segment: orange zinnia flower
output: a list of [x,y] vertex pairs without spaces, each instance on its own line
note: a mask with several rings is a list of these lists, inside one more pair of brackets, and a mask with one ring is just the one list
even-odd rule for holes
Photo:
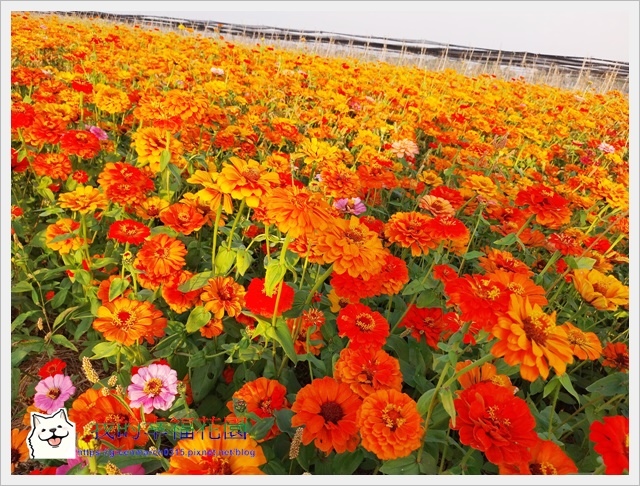
[[573,460],[557,445],[553,441],[539,439],[537,443],[529,449],[532,457],[528,461],[514,464],[499,464],[499,472],[502,475],[555,475],[576,474],[578,469]]
[[537,285],[526,275],[519,273],[508,272],[500,270],[494,272],[486,276],[493,280],[500,283],[506,288],[508,292],[512,293],[524,298],[527,297],[532,305],[536,304],[542,307],[546,305],[548,301],[545,296],[546,290],[542,287]]
[[380,349],[384,344],[389,334],[389,324],[385,318],[378,312],[374,312],[370,308],[363,304],[355,303],[347,306],[340,311],[336,320],[339,334],[342,337],[347,336],[349,339],[349,346],[353,349],[370,345]]
[[316,447],[327,454],[334,450],[339,454],[347,451],[354,452],[358,442],[358,429],[356,425],[356,414],[362,402],[359,396],[353,392],[348,384],[340,383],[329,377],[317,379],[300,390],[291,409],[295,414],[290,421],[293,427],[304,426],[302,440],[303,444],[307,445],[314,441]]
[[415,257],[427,253],[431,249],[435,249],[438,245],[427,225],[432,218],[423,214],[415,212],[399,212],[392,215],[385,227],[385,237],[392,243],[397,243],[403,248],[411,248],[411,255]]
[[373,452],[380,460],[391,460],[407,456],[413,451],[421,447],[425,430],[423,426],[423,421],[418,411],[416,402],[407,395],[395,389],[377,391],[365,398],[357,414],[357,423],[362,439],[362,446],[367,450]]
[[207,284],[202,290],[201,299],[205,304],[205,309],[212,312],[215,318],[220,319],[226,314],[231,317],[239,315],[245,303],[245,298],[246,292],[243,286],[239,284],[231,277],[216,277],[208,280]]
[[380,281],[381,285],[381,293],[385,295],[393,295],[398,294],[409,281],[409,277],[407,265],[405,261],[388,253],[387,255],[380,273],[372,278]]
[[100,190],[90,186],[84,186],[78,185],[74,191],[61,194],[58,199],[59,205],[60,207],[70,209],[73,211],[77,211],[81,214],[86,214],[93,211],[106,208],[108,202],[105,196]]
[[[496,366],[490,363],[486,363],[479,367],[474,368],[458,377],[458,381],[464,390],[480,382],[490,382],[499,386],[502,386],[510,390],[515,394],[517,390],[517,387],[513,386],[508,376],[497,374]],[[472,364],[472,360],[465,360],[465,361],[456,363],[455,373]]]
[[83,246],[83,239],[78,236],[72,235],[62,240],[54,241],[53,240],[67,234],[73,233],[80,228],[80,224],[72,219],[68,218],[63,218],[48,226],[45,234],[45,238],[47,247],[62,254],[67,254],[72,250],[77,250]]
[[629,471],[629,418],[622,416],[612,416],[610,417],[604,417],[603,422],[593,422],[590,427],[590,434],[589,439],[596,443],[594,450],[601,455],[606,468],[604,473],[614,475],[623,475],[625,470]]
[[185,161],[181,156],[183,152],[183,146],[181,142],[173,137],[169,131],[156,127],[151,126],[140,129],[132,135],[132,139],[131,146],[135,149],[138,156],[138,165],[142,165],[149,164],[149,168],[154,174],[160,172],[160,160],[164,151],[168,149],[170,153],[170,162],[179,167],[184,167]]
[[145,201],[147,193],[154,190],[154,184],[152,179],[148,176],[146,172],[129,164],[121,163],[107,163],[104,167],[98,178],[98,183],[103,189],[108,199],[113,202],[126,206],[130,205],[135,206]]
[[167,226],[184,235],[189,235],[194,231],[199,231],[206,222],[206,219],[198,212],[194,206],[181,203],[177,203],[169,206],[160,213],[160,220]]
[[538,440],[535,430],[536,422],[524,400],[513,395],[512,391],[504,387],[485,381],[474,385],[458,393],[458,397],[453,401],[457,414],[456,424],[450,428],[459,431],[461,443],[468,445],[484,453],[489,461],[495,464],[514,464],[529,460],[531,455],[527,448],[534,446]]
[[615,310],[620,306],[629,306],[629,288],[625,286],[612,275],[606,276],[597,270],[593,269],[591,270],[575,270],[573,273],[573,281],[576,288],[583,298],[594,307],[599,310],[607,310],[611,311]]
[[[274,411],[288,408],[288,402],[286,398],[287,388],[276,380],[261,377],[257,379],[244,384],[240,389],[233,394],[233,400],[227,403],[227,408],[235,414],[234,403],[240,412],[255,413],[258,417],[263,418],[274,417]],[[275,423],[269,432],[261,441],[265,441],[277,436],[280,432],[279,427]]]
[[324,345],[321,329],[325,322],[325,317],[323,312],[314,308],[303,311],[302,316],[295,319],[287,319],[287,324],[293,337],[297,332],[297,338],[294,342],[294,345],[296,354],[302,354],[311,353],[317,356]]
[[148,239],[142,246],[137,254],[137,258],[147,273],[157,277],[166,277],[182,269],[185,264],[184,257],[187,253],[186,247],[181,241],[166,234],[160,233]]
[[487,273],[491,273],[497,270],[502,270],[510,272],[531,276],[535,273],[523,262],[514,257],[512,253],[487,247],[484,251],[487,255],[479,258],[479,264]]
[[[126,407],[116,398],[111,393],[105,396],[98,390],[90,388],[75,399],[69,412],[69,419],[75,423],[79,440],[85,426],[91,422],[95,422],[87,441],[97,438],[112,445],[114,449],[128,450],[145,445],[150,437],[141,430],[141,408],[130,409]],[[157,417],[152,414],[145,414],[143,422],[152,423],[157,422]],[[129,398],[125,396],[121,398],[128,404]]]
[[320,194],[311,192],[306,189],[300,189],[294,187],[276,188],[269,193],[264,202],[267,216],[277,227],[283,233],[288,234],[290,238],[297,238],[302,235],[312,233],[317,230],[323,230],[327,227],[330,216],[330,208],[328,204]]
[[614,368],[618,371],[625,372],[629,372],[629,353],[628,344],[620,342],[615,343],[609,342],[605,347],[602,353],[605,359],[602,361],[603,366]]
[[235,199],[241,200],[244,199],[248,207],[255,208],[260,204],[262,198],[271,188],[279,184],[279,177],[277,173],[273,172],[268,172],[255,160],[244,161],[237,157],[230,157],[230,163],[225,164],[218,175],[217,183],[222,193],[230,194]]
[[66,180],[72,171],[72,166],[68,156],[60,153],[39,153],[34,159],[32,165],[34,172],[39,176],[48,176],[54,179]]
[[461,312],[461,321],[472,321],[471,331],[475,334],[480,328],[490,331],[497,322],[498,317],[508,310],[510,293],[504,285],[486,276],[474,274],[446,281],[444,289],[449,298],[447,306],[457,305]]
[[224,327],[221,319],[211,318],[207,324],[200,328],[200,334],[204,337],[210,339],[221,335],[224,330]]
[[98,308],[97,317],[92,324],[94,328],[102,333],[107,341],[115,341],[128,346],[134,343],[139,342],[144,338],[149,344],[153,344],[155,337],[163,337],[167,321],[161,311],[157,310],[153,304],[147,301],[138,301],[122,297],[106,303]]
[[399,361],[384,351],[373,346],[368,346],[357,349],[347,348],[342,350],[334,368],[334,379],[340,382],[349,384],[353,392],[364,398],[376,391],[384,389],[393,389],[398,391],[402,390],[402,376]]
[[564,328],[567,334],[567,339],[572,347],[574,356],[581,360],[594,360],[599,358],[602,353],[602,346],[599,339],[595,333],[591,332],[585,332],[566,321],[561,327]]
[[192,277],[194,273],[187,271],[180,271],[171,276],[162,286],[162,296],[171,309],[177,313],[182,313],[191,308],[196,304],[199,299],[201,291],[200,289],[184,292],[181,291],[177,288]]
[[520,373],[523,379],[533,382],[541,375],[545,381],[549,374],[549,368],[553,367],[558,375],[564,374],[566,370],[566,365],[573,362],[573,353],[565,329],[555,324],[555,312],[550,315],[545,314],[538,305],[531,305],[530,301],[513,294],[510,301],[508,312],[498,319],[498,324],[492,329],[493,335],[499,340],[494,345],[491,351],[495,357],[504,357],[505,362],[511,366],[520,365]]
[[[253,439],[249,437],[243,438],[224,438],[223,434],[215,431],[216,426],[212,425],[194,434],[194,438],[179,440],[174,448],[185,451],[184,455],[172,455],[169,461],[169,470],[164,474],[177,475],[258,475],[264,474],[259,468],[267,462],[261,446]],[[219,455],[218,451],[230,451],[235,449],[247,451],[247,455]],[[217,454],[205,455],[193,454],[193,451],[215,451]]]
[[21,462],[26,462],[29,458],[29,451],[26,440],[29,433],[29,429],[20,430],[18,429],[11,429],[11,474],[13,474],[17,465]]
[[519,192],[515,201],[517,205],[522,206],[528,205],[531,212],[536,215],[536,222],[541,225],[554,229],[558,228],[565,224],[569,223],[572,213],[569,207],[569,201],[557,194],[554,190],[539,184],[528,188]]
[[361,276],[364,280],[368,280],[374,275],[380,272],[385,262],[388,252],[383,248],[382,243],[376,234],[360,223],[357,217],[352,216],[350,220],[346,220],[334,218],[328,228],[314,235],[310,242],[315,246],[314,250],[320,254],[326,263],[332,263],[334,267],[334,272],[338,274],[347,273],[353,277]]
[[157,218],[163,210],[170,206],[169,202],[160,198],[156,196],[152,196],[143,200],[140,204],[135,207],[136,215],[143,219],[147,220]]

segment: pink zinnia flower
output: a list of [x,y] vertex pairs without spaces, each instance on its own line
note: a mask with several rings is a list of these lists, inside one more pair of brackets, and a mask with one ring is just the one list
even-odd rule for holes
[[399,141],[393,142],[391,149],[391,152],[395,154],[399,158],[406,158],[407,155],[414,156],[419,153],[419,149],[417,145],[414,141],[408,139],[404,139]]
[[106,132],[100,128],[95,126],[88,126],[88,131],[92,133],[94,135],[100,140],[107,140],[108,136]]
[[360,215],[366,211],[366,206],[362,202],[360,198],[353,198],[351,199],[343,198],[334,202],[333,206],[344,213],[355,215]]
[[71,379],[67,376],[62,374],[55,375],[42,379],[35,388],[36,392],[34,399],[34,403],[39,409],[44,411],[48,414],[59,409],[64,407],[64,402],[72,396],[76,390],[72,383]]
[[604,142],[601,142],[599,146],[598,145],[598,149],[605,153],[613,153],[615,152],[615,148],[611,145]]
[[152,364],[147,367],[139,368],[136,374],[132,376],[132,382],[127,389],[131,408],[142,407],[145,413],[150,413],[153,409],[164,410],[168,410],[173,403],[177,394],[177,372],[166,365],[160,364]]

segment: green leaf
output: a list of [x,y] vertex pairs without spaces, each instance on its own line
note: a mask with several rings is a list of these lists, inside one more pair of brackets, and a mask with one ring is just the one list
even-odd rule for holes
[[238,250],[236,257],[236,269],[239,275],[243,276],[250,267],[253,261],[253,258],[250,252],[246,250]]
[[25,349],[17,349],[11,352],[11,367],[14,368],[18,366],[27,355],[29,351]]
[[192,368],[198,368],[206,364],[205,354],[203,350],[199,350],[199,351],[195,353],[190,355],[187,365],[187,367]]
[[189,292],[193,290],[197,290],[207,285],[209,279],[215,277],[215,272],[211,271],[206,272],[198,273],[194,275],[188,280],[179,286],[178,290],[182,292]]
[[127,288],[130,285],[127,279],[120,278],[118,277],[113,280],[110,285],[109,290],[109,302],[113,301],[117,297],[121,295]]
[[33,286],[29,282],[25,281],[21,281],[16,284],[11,288],[11,292],[14,293],[19,293],[23,292],[32,291],[33,290]]
[[171,153],[170,151],[166,149],[162,151],[160,158],[159,164],[160,164],[159,168],[160,172],[164,171],[168,164],[171,158]]
[[470,260],[485,256],[485,253],[484,253],[480,251],[471,251],[466,253],[463,257],[464,260]]
[[629,393],[629,378],[628,373],[616,372],[595,382],[586,388],[588,392],[601,395],[605,397],[613,396],[622,393]]
[[364,455],[362,449],[357,449],[353,452],[345,452],[340,454],[336,454],[332,462],[333,473],[340,475],[352,475],[364,459]]
[[277,340],[280,343],[289,359],[295,364],[298,362],[298,358],[290,332],[289,328],[283,320],[278,320],[275,329],[272,327],[267,328],[267,335],[272,338]]
[[415,280],[411,282],[403,289],[402,295],[412,295],[422,291],[426,289],[426,286],[419,280]]
[[94,354],[93,359],[99,359],[114,356],[118,353],[119,343],[115,342],[102,342],[95,345],[92,349]]
[[564,259],[568,266],[572,269],[584,269],[588,270],[592,269],[596,261],[595,259],[587,257],[581,257],[575,258],[567,255]]
[[202,306],[198,306],[193,309],[190,314],[187,320],[186,325],[186,330],[189,334],[197,331],[205,325],[211,320],[211,313]]
[[76,352],[78,352],[78,350],[75,345],[70,342],[66,337],[60,334],[56,334],[51,336],[51,341],[58,345],[63,346]]
[[75,306],[66,309],[57,316],[54,322],[53,327],[54,332],[64,321],[69,315],[77,309],[79,308],[79,306]]
[[580,403],[580,396],[575,390],[572,384],[570,376],[566,373],[564,374],[559,376],[559,380],[562,385],[567,392],[569,392],[577,401],[579,405]]
[[52,308],[56,309],[62,305],[63,305],[65,301],[68,294],[68,289],[62,288],[56,294],[50,303]]
[[555,376],[544,386],[543,393],[543,398],[547,397],[549,395],[555,391],[560,385],[560,384],[559,380],[557,376]]
[[75,271],[75,276],[76,280],[82,284],[84,286],[89,286],[91,282],[91,275],[85,270],[79,270]]
[[279,410],[275,410],[273,413],[275,417],[276,423],[279,429],[284,432],[294,435],[295,431],[291,424],[291,420],[294,414],[292,410],[285,408]]
[[19,326],[28,318],[37,313],[41,311],[37,310],[32,310],[27,312],[26,312],[19,315],[11,324],[11,331],[13,331]]
[[430,290],[422,291],[416,300],[416,305],[418,308],[433,307],[439,305],[439,298],[438,294]]
[[275,422],[275,417],[267,417],[259,420],[249,428],[247,432],[252,438],[256,440],[260,440],[264,438],[269,432],[273,426]]
[[49,243],[56,243],[77,237],[78,236],[77,232],[71,232],[69,233],[65,233],[57,236],[50,240]]
[[419,466],[416,460],[415,454],[408,455],[409,456],[384,462],[379,471],[388,475],[406,475],[413,474],[411,475],[419,474]]
[[442,388],[439,393],[442,404],[445,410],[451,418],[452,424],[455,428],[456,420],[456,411],[455,409],[453,395],[450,389],[446,389]]
[[425,416],[427,412],[429,405],[434,397],[435,388],[428,390],[422,394],[417,403],[417,407],[418,411],[421,416]]
[[217,274],[222,275],[226,274],[232,267],[236,259],[236,249],[228,249],[225,247],[221,247],[218,251],[215,258],[215,266]]
[[286,271],[286,265],[277,261],[279,260],[272,259],[267,266],[266,271],[265,281],[264,288],[265,293],[269,298],[273,295],[275,290],[277,286],[284,278]]
[[511,245],[517,241],[517,238],[515,233],[511,233],[506,236],[500,239],[493,242],[494,245],[501,246],[507,246]]

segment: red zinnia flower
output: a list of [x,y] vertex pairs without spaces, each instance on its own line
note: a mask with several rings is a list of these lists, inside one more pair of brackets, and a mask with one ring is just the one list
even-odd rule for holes
[[38,374],[41,378],[45,378],[54,376],[58,374],[62,374],[65,367],[67,366],[65,362],[57,358],[55,358],[48,362],[39,369]]
[[603,361],[603,366],[614,368],[618,371],[627,373],[629,369],[629,352],[628,345],[621,342],[615,343],[609,342],[605,347],[602,354],[605,359]]
[[528,205],[530,211],[536,215],[536,222],[541,225],[554,229],[568,223],[573,213],[569,207],[569,201],[564,198],[551,189],[539,184],[519,192],[516,198],[516,204],[520,206]]
[[411,330],[411,334],[416,340],[420,341],[424,335],[428,345],[436,350],[442,334],[447,328],[443,313],[440,308],[421,308],[411,305],[400,325]]
[[[270,298],[266,295],[264,287],[264,279],[253,278],[247,289],[247,293],[245,297],[245,307],[253,313],[268,318],[273,317],[278,291],[278,286]],[[294,297],[294,290],[287,284],[283,282],[282,290],[276,314],[279,315],[291,309]]]
[[61,148],[64,152],[75,155],[85,159],[93,159],[100,150],[100,141],[94,134],[88,131],[70,130],[63,135],[60,140]]
[[460,392],[458,398],[453,401],[457,414],[456,424],[451,428],[459,431],[461,442],[485,453],[488,460],[493,463],[498,465],[519,463],[530,460],[531,454],[528,449],[537,443],[538,437],[535,431],[536,422],[524,400],[513,395],[509,389],[489,382],[480,382]]
[[374,312],[370,308],[362,304],[357,303],[348,305],[339,312],[337,319],[338,332],[341,337],[347,336],[349,339],[349,346],[354,349],[364,346],[372,346],[379,349],[384,345],[389,334],[389,324],[385,318],[378,312]]
[[613,416],[609,417],[604,417],[603,422],[595,422],[591,424],[589,437],[591,441],[596,443],[594,450],[601,455],[606,468],[604,473],[615,475],[623,474],[624,470],[629,470],[629,419],[623,416]]
[[135,245],[142,244],[150,234],[150,230],[146,225],[133,220],[128,219],[114,222],[109,228],[108,237],[114,239],[120,243],[127,243]]

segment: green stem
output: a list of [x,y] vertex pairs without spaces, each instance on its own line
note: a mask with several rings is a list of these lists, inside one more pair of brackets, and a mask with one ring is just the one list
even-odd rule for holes
[[[468,253],[472,243],[477,231],[482,215],[483,205],[481,204],[480,203],[479,208],[480,210],[477,217],[475,226],[473,231],[469,239],[466,250],[465,249],[465,254]],[[458,275],[459,277],[462,273],[463,268],[466,260],[463,259],[460,265],[459,272],[458,270]]]
[[241,215],[243,212],[246,204],[244,198],[241,202],[241,203],[233,223],[230,234],[229,234],[227,246],[227,250],[230,250],[235,232],[237,226]]
[[534,219],[536,216],[535,214],[531,214],[524,224],[522,226],[515,235],[517,239],[522,233],[530,224]]
[[[121,271],[121,279],[124,279],[125,269],[125,265],[123,261]],[[127,253],[129,249],[129,242],[127,242],[126,241],[124,250],[123,255]]]
[[551,435],[553,431],[553,419],[555,412],[557,402],[560,389],[560,383],[558,383],[555,389],[552,401],[552,407],[549,419],[549,423],[548,434],[547,438],[551,441]]
[[[451,365],[449,361],[447,361],[440,375],[440,377],[434,391],[433,395],[431,399],[425,420],[425,436],[428,432],[429,428],[429,424],[433,411],[438,400],[438,396],[439,392],[442,387],[447,372]],[[422,446],[418,453],[416,462],[420,464],[425,442],[423,440]]]
[[538,275],[536,278],[536,281],[539,285],[542,281],[543,276],[553,264],[555,264],[557,260],[559,260],[561,256],[561,252],[556,250],[547,263],[543,269]]
[[117,350],[116,359],[116,372],[118,373],[120,372],[121,364],[121,360],[122,346],[118,346]]
[[450,386],[461,376],[469,371],[482,365],[495,358],[491,353],[489,353],[478,360],[465,367],[461,369],[452,376],[444,385],[445,389]]
[[215,261],[217,245],[217,240],[219,227],[219,223],[221,218],[222,208],[222,200],[217,208],[213,231],[212,254],[212,270],[215,274]]
[[464,471],[466,467],[466,463],[467,463],[472,454],[475,449],[474,449],[470,447],[465,454],[461,460],[460,465],[461,471],[464,475]]

